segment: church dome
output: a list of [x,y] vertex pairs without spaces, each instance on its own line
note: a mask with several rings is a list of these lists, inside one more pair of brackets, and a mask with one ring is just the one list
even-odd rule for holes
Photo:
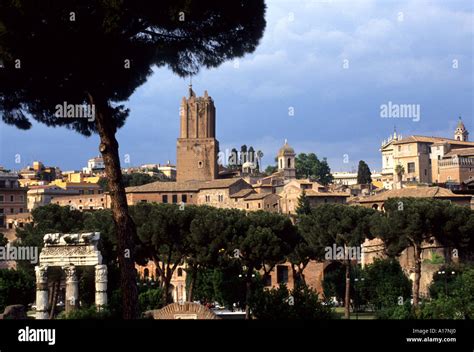
[[286,140],[285,139],[285,144],[281,147],[278,153],[278,156],[295,155],[295,152],[293,148],[288,144]]
[[457,128],[458,129],[462,131],[465,131],[466,130],[465,125],[464,125],[462,120],[460,116],[458,121]]

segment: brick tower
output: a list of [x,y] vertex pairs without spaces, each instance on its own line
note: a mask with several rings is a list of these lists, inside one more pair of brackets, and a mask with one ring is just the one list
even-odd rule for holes
[[217,156],[219,147],[218,142],[215,138],[215,108],[213,100],[205,90],[204,97],[196,97],[191,85],[189,88],[189,98],[183,97],[180,108],[180,135],[177,141],[177,182],[198,180],[199,181],[206,181],[216,179],[218,174]]

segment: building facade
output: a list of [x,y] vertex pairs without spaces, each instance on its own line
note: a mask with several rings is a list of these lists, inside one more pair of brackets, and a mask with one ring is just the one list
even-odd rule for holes
[[18,180],[19,178],[17,174],[5,172],[0,172],[0,227],[5,227],[6,221],[6,216],[11,215],[27,212],[27,189],[20,186]]

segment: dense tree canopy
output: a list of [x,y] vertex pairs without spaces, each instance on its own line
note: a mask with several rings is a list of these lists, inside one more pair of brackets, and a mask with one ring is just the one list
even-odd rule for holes
[[327,185],[333,181],[333,177],[329,166],[325,157],[321,160],[313,153],[306,154],[304,153],[299,153],[296,158],[296,174],[298,178],[310,178],[314,179],[323,185]]
[[391,198],[384,203],[385,215],[379,217],[373,224],[373,232],[384,241],[388,256],[397,256],[408,247],[413,247],[414,264],[413,301],[416,307],[419,302],[419,291],[421,275],[421,252],[434,238],[447,246],[452,246],[458,255],[469,256],[472,246],[472,234],[474,230],[474,214],[469,208],[458,206],[446,201],[424,198]]
[[[343,262],[346,268],[345,316],[349,319],[350,291],[350,280],[351,262],[360,259],[352,256],[360,254],[360,247],[366,238],[373,238],[370,225],[375,214],[374,210],[358,206],[350,206],[338,204],[325,204],[312,209],[311,214],[302,216],[299,225],[301,234],[311,248],[315,259],[324,260],[339,260]],[[342,247],[343,257],[339,258],[332,248]]]
[[194,1],[178,0],[151,1],[145,0],[73,0],[27,1],[5,0],[0,3],[0,112],[3,122],[25,129],[31,128],[30,117],[49,126],[64,126],[87,136],[97,132],[101,138],[99,148],[104,161],[111,201],[113,219],[116,225],[124,314],[124,319],[138,318],[138,298],[133,257],[136,234],[136,228],[128,212],[127,202],[122,179],[116,132],[124,124],[129,112],[123,103],[145,82],[152,72],[153,67],[166,66],[180,76],[195,74],[202,67],[215,67],[225,61],[254,51],[265,29],[265,6],[263,0]]

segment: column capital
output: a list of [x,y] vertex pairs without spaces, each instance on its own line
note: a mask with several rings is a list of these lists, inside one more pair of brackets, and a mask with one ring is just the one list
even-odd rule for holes
[[101,264],[95,266],[95,281],[98,283],[105,282],[109,281],[107,279],[108,268],[107,270],[107,265]]
[[48,266],[46,265],[38,265],[40,266],[35,266],[35,270],[36,282],[41,284],[42,283],[47,283],[48,278],[47,277],[47,272]]
[[66,265],[68,266],[63,266],[63,269],[66,275],[66,282],[75,282],[77,281],[77,277],[76,268],[74,265]]

